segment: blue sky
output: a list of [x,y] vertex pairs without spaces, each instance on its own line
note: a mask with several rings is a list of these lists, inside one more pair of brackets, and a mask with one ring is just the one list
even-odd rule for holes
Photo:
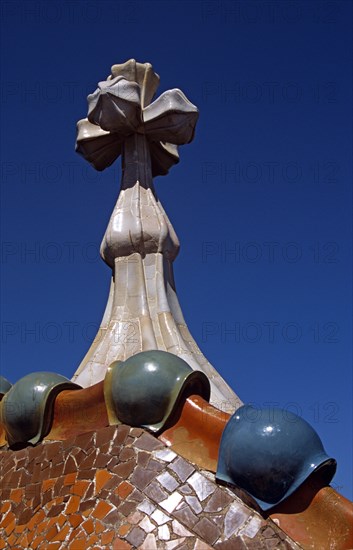
[[201,111],[193,143],[180,148],[181,162],[165,177],[155,178],[156,190],[181,240],[181,251],[174,265],[178,294],[188,325],[204,354],[245,402],[283,407],[306,418],[318,432],[328,453],[339,461],[333,486],[352,499],[351,237],[352,233],[351,185],[352,177],[351,2],[221,1],[149,2],[142,1],[56,2],[3,0],[1,62],[2,124],[1,373],[13,382],[31,371],[48,370],[72,376],[93,339],[106,303],[110,272],[97,253],[119,190],[120,162],[102,173],[96,172],[74,152],[76,121],[87,114],[86,96],[110,73],[110,65],[132,58],[150,62],[162,79],[158,93],[178,86]]

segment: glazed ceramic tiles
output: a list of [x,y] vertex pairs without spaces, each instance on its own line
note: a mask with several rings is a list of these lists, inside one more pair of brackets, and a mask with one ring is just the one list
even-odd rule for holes
[[271,522],[267,522],[258,514],[246,506],[226,488],[218,487],[209,472],[202,471],[164,446],[161,442],[141,429],[121,425],[86,433],[64,441],[47,443],[17,451],[4,451],[0,453],[1,475],[1,537],[0,548],[65,549],[73,550],[98,548],[156,550],[188,549],[199,550],[222,549],[236,543],[238,548],[296,548],[295,544]]

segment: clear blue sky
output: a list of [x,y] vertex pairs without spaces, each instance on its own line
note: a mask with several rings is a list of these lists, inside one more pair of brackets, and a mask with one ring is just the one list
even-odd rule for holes
[[89,346],[99,322],[107,299],[110,271],[98,256],[98,248],[119,191],[120,163],[99,174],[74,152],[76,121],[87,114],[86,96],[110,73],[110,65],[132,58],[150,62],[161,77],[159,92],[178,86],[201,110],[194,143],[180,148],[181,161],[167,176],[155,179],[157,191],[181,241],[181,251],[174,265],[179,298],[189,327],[206,356],[244,401],[261,406],[272,403],[302,415],[318,430],[328,453],[339,461],[334,487],[352,499],[351,226],[352,139],[351,118],[352,4],[347,1],[330,2],[238,1],[149,2],[145,1],[55,2],[3,0],[2,9],[1,85],[2,99],[2,192],[1,373],[13,382],[33,370],[51,370],[71,377]]

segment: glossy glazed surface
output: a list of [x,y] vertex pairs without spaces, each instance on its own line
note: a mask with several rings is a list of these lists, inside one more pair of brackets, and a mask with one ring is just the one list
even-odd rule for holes
[[143,427],[153,432],[157,432],[162,429],[175,411],[179,403],[192,393],[200,393],[205,399],[209,399],[210,393],[210,385],[206,376],[201,371],[193,371],[186,362],[173,354],[158,350],[151,350],[134,355],[124,362],[117,362],[109,367],[109,373],[106,377],[104,392],[108,397],[109,409],[113,409],[117,420],[128,425]]
[[16,382],[4,396],[1,402],[0,407],[1,421],[6,432],[8,441],[10,445],[27,442],[33,444],[41,440],[48,432],[52,417],[53,403],[56,395],[61,391],[70,388],[80,388],[65,377],[52,372],[36,372],[27,375]]
[[259,505],[264,510],[268,510],[286,498],[299,487],[307,477],[319,468],[326,484],[330,482],[336,470],[336,461],[328,456],[317,433],[304,419],[288,411],[277,408],[257,408],[247,405],[239,408],[230,419],[225,428],[220,445],[219,458],[217,470],[217,479],[227,483],[233,484],[245,490]]

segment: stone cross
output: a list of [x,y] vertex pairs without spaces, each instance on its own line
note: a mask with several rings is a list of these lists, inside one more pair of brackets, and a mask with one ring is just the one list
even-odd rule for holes
[[95,384],[103,379],[109,365],[116,360],[123,361],[138,352],[155,349],[171,352],[185,360],[193,369],[204,371],[211,383],[211,402],[220,409],[230,411],[241,405],[241,401],[203,355],[190,333],[183,317],[176,293],[172,264],[179,250],[178,238],[157,196],[153,183],[154,176],[167,174],[169,169],[179,161],[178,146],[192,141],[198,116],[198,110],[179,89],[167,90],[151,103],[159,83],[159,77],[148,63],[139,63],[132,59],[123,64],[114,65],[107,80],[99,83],[96,91],[88,97],[88,118],[79,121],[76,151],[98,170],[104,170],[122,154],[122,177],[120,193],[101,244],[101,258],[112,268],[112,281],[108,302],[98,333],[72,380],[84,387]]

